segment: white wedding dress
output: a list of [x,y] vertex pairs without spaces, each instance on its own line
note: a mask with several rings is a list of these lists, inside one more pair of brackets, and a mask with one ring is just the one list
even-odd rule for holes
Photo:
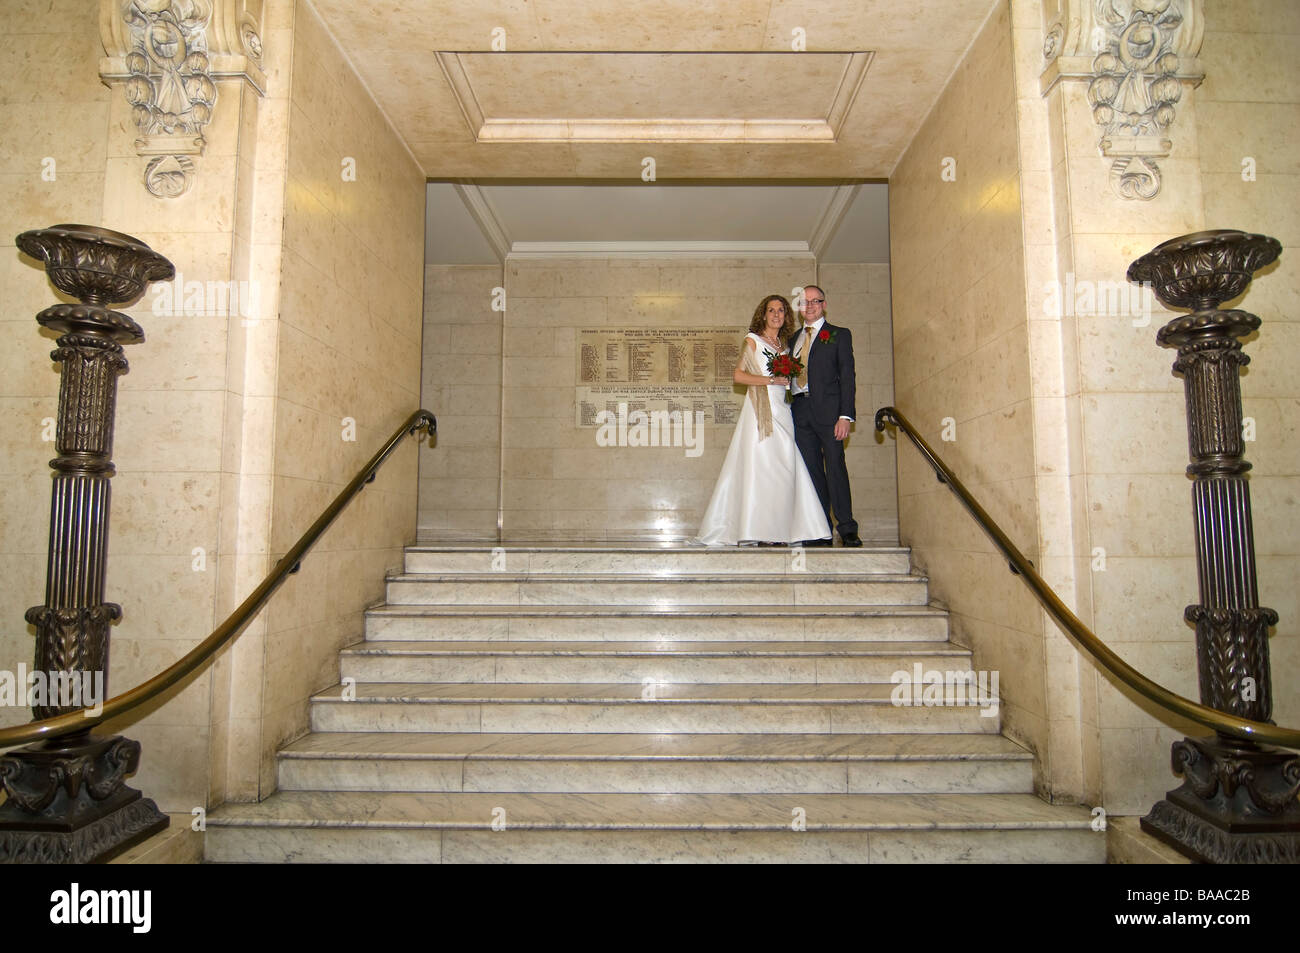
[[[780,385],[749,386],[730,446],[696,540],[710,546],[765,542],[793,543],[800,540],[830,538],[831,531],[812,482],[794,440],[794,428],[790,405],[785,402],[786,388]],[[746,336],[756,342],[756,351],[748,352],[744,369],[759,375],[767,375],[764,351],[772,349],[755,333]],[[763,437],[752,393],[756,391],[769,405],[772,427],[770,435]]]

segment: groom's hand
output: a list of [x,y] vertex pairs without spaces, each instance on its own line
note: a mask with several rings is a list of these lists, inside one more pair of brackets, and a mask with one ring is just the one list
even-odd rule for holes
[[840,418],[835,423],[833,432],[834,438],[838,441],[843,441],[848,437],[850,430],[850,421],[844,418]]

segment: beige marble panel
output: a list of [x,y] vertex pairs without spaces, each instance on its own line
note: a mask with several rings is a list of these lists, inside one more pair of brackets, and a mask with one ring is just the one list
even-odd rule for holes
[[1252,481],[1273,476],[1294,476],[1300,473],[1300,445],[1297,441],[1296,427],[1300,425],[1300,400],[1293,398],[1257,398],[1246,396],[1243,400],[1243,414],[1253,421],[1255,441],[1246,444],[1246,456],[1255,465]]
[[0,174],[0,191],[8,198],[0,210],[0,234],[9,242],[20,232],[33,228],[40,228],[70,220],[97,222],[102,218],[104,172],[66,172],[59,174],[55,182],[43,181],[39,167],[25,172]]
[[[1272,0],[1234,0],[1234,2],[1214,5],[1205,11],[1206,28],[1212,39],[1218,39],[1214,34],[1237,33],[1300,34],[1300,10],[1289,4],[1276,2]],[[1224,37],[1230,43],[1232,37]]]
[[[1006,9],[995,10],[890,178],[894,383],[897,403],[1011,536],[1036,560],[1040,522],[1036,440],[1031,401],[1037,382],[1031,357],[1031,302],[1025,244],[1052,239],[1051,184],[1046,155],[1047,121],[1030,103],[1017,103],[1011,69],[1027,44],[1013,44]],[[898,466],[901,541],[913,547],[913,560],[930,574],[934,597],[951,609],[954,640],[973,646],[977,667],[1000,670],[1006,730],[1046,757],[1049,749],[1046,657],[1041,612],[982,534],[904,441],[899,441]],[[1026,152],[1025,136],[1036,141]]]
[[0,102],[0,119],[8,130],[21,130],[26,134],[9,137],[0,153],[0,171],[28,176],[46,183],[55,191],[60,173],[103,174],[106,143],[102,135],[86,135],[87,129],[105,129],[108,119],[108,102],[65,102],[52,97],[43,102]]
[[1288,144],[1294,142],[1300,134],[1300,105],[1293,103],[1241,102],[1218,102],[1201,100],[1197,105],[1197,119],[1201,134],[1201,167],[1203,172],[1230,173],[1240,177],[1251,170],[1243,161],[1248,157],[1254,160],[1255,174],[1294,175],[1300,172],[1300,161]]
[[[1207,219],[1223,227],[1233,227],[1262,232],[1278,239],[1284,246],[1293,247],[1300,243],[1300,216],[1293,202],[1286,201],[1283,196],[1294,195],[1296,174],[1273,174],[1261,170],[1254,181],[1243,181],[1240,171],[1223,173],[1209,171],[1203,175],[1205,186],[1205,214]],[[1227,224],[1233,221],[1241,223],[1235,226]]]
[[217,471],[220,465],[221,433],[225,404],[223,392],[215,391],[123,391],[118,398],[118,420],[115,437],[115,458],[120,472],[135,471]]
[[[1207,68],[1205,81],[1197,93],[1200,98],[1218,102],[1300,102],[1300,73],[1290,52],[1294,47],[1296,32],[1292,26],[1289,30],[1283,21],[1278,29],[1262,32],[1241,32],[1207,33],[1205,45],[1210,67],[1217,66],[1221,68]],[[1224,68],[1226,56],[1237,69]]]
[[1111,474],[1133,473],[1164,474],[1181,473],[1187,462],[1186,406],[1182,394],[1141,394],[1106,393],[1085,396],[1082,401],[1084,446],[1091,472]]
[[[417,405],[419,389],[422,204],[423,179],[308,5],[298,3],[281,38],[294,44],[291,84],[267,101],[267,152],[258,151],[258,186],[270,201],[253,205],[253,232],[283,243],[274,247],[281,321],[265,321],[267,334],[255,339],[262,322],[249,329],[253,373],[246,385],[258,396],[244,409],[244,473],[267,473],[265,486],[244,480],[248,492],[265,488],[260,521],[253,506],[242,546],[257,547],[257,523],[269,535],[272,557],[294,541],[399,420]],[[274,786],[273,754],[276,748],[307,729],[307,696],[337,680],[336,655],[340,646],[360,635],[360,610],[377,597],[384,570],[397,564],[397,547],[415,536],[414,499],[417,482],[414,448],[404,448],[331,530],[267,611],[262,648],[249,644],[245,664],[232,674],[231,715],[223,744],[230,790],[236,797],[269,792]],[[341,175],[343,157],[356,159],[357,181],[348,183]],[[273,200],[277,187],[284,196],[282,213]],[[344,429],[347,417],[355,423],[355,440]]]
[[[438,448],[420,455],[419,522],[421,535],[441,536],[450,533],[457,538],[495,534],[498,490],[501,461],[500,425],[502,366],[502,312],[492,310],[494,288],[506,288],[501,266],[429,266],[425,268],[422,405],[433,411],[439,420]],[[504,337],[504,341],[524,340],[526,354],[550,356],[553,331],[547,328],[539,339],[522,329]],[[516,303],[507,298],[507,309]]]
[[207,758],[209,734],[206,724],[168,725],[154,725],[147,721],[129,726],[129,737],[141,743],[142,751],[139,769],[129,783],[155,802],[161,810],[189,815],[195,807],[207,806]]
[[1179,786],[1180,779],[1169,770],[1169,751],[1172,743],[1182,738],[1184,733],[1170,728],[1153,726],[1138,728],[1103,728],[1100,733],[1102,758],[1106,767],[1101,804],[1109,814],[1146,814],[1157,801],[1163,798],[1166,792]]
[[1095,473],[1088,476],[1091,534],[1094,545],[1103,547],[1108,554],[1178,556],[1193,552],[1193,529],[1190,514],[1190,493],[1185,476],[1179,472],[1164,475]]

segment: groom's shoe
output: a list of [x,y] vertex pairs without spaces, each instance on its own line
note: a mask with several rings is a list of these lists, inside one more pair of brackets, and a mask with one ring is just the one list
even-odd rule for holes
[[833,545],[833,540],[829,538],[824,539],[815,539],[803,540],[800,544],[804,547],[829,547]]
[[863,542],[856,533],[850,533],[841,537],[842,547],[859,548],[863,546]]

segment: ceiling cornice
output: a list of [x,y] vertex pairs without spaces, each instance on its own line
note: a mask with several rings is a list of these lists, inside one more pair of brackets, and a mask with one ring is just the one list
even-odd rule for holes
[[818,221],[814,227],[808,243],[811,252],[818,260],[822,257],[839,226],[851,207],[861,187],[855,184],[837,187]]
[[435,52],[435,56],[452,92],[472,136],[476,139],[484,123],[484,116],[475,97],[468,77],[465,73],[459,56],[454,53],[442,52]]
[[511,250],[512,243],[504,227],[495,211],[480,188],[471,182],[454,182],[454,188],[500,261],[504,262]]

